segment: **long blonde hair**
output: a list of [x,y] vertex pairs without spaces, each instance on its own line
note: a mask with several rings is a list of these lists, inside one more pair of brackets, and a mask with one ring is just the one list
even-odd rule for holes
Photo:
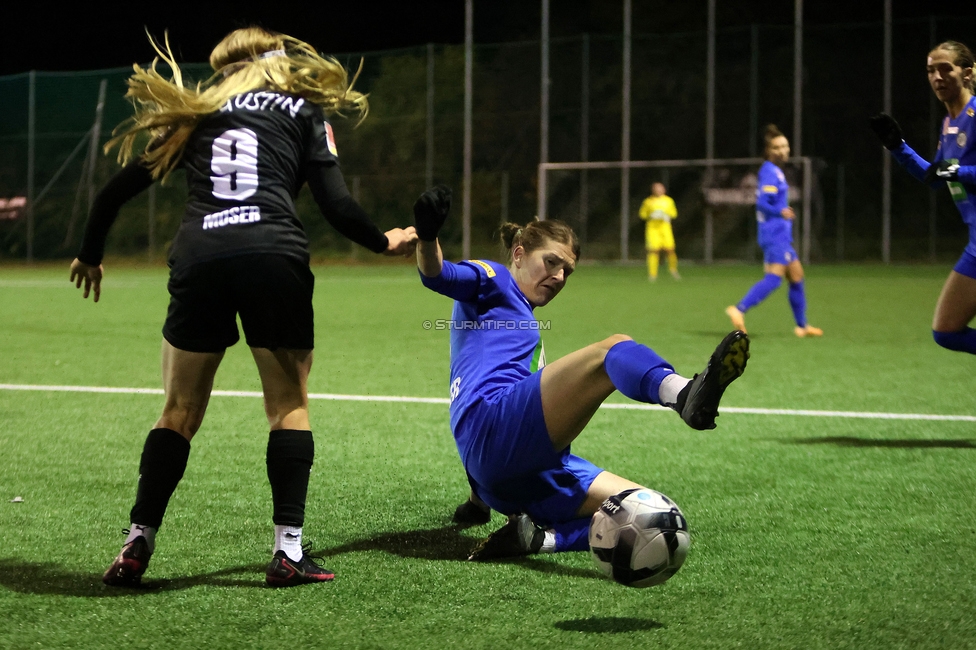
[[[126,96],[134,103],[135,114],[117,126],[105,148],[106,153],[116,145],[120,145],[118,160],[124,166],[134,157],[137,143],[145,136],[149,136],[140,156],[155,178],[166,178],[178,162],[192,132],[204,117],[219,110],[230,98],[247,91],[261,88],[300,96],[322,107],[327,114],[357,113],[362,122],[368,112],[367,96],[352,89],[359,71],[350,83],[345,68],[334,58],[321,56],[307,43],[289,36],[253,26],[235,30],[223,38],[212,51],[209,62],[215,72],[210,78],[191,87],[185,85],[181,71],[173,56],[166,33],[162,46],[150,35],[149,40],[158,55],[147,70],[134,64],[134,74],[129,78]],[[172,77],[168,78],[157,70],[160,59],[171,68]]]

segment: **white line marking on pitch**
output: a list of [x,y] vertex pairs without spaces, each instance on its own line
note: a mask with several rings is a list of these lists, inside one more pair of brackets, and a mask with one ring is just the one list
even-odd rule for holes
[[[927,414],[809,410],[777,409],[734,407],[723,407],[721,412],[743,414],[874,419],[948,421],[976,422],[976,416]],[[157,388],[141,388],[0,384],[0,390],[21,391],[71,392],[157,395],[162,395],[164,390]],[[309,399],[343,401],[418,403],[449,405],[450,399],[401,396],[386,396],[352,395],[321,393],[309,393]],[[600,408],[624,410],[670,410],[663,406],[646,404],[606,403]],[[253,391],[236,391],[214,390],[212,396],[261,398],[263,393]]]

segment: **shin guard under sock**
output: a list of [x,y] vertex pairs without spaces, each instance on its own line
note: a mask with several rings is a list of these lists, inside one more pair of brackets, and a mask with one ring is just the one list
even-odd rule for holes
[[169,500],[184,474],[190,450],[190,442],[174,430],[163,428],[158,428],[150,431],[145,442],[139,466],[140,475],[138,483],[136,501],[130,513],[130,521],[158,529],[164,516]]
[[311,431],[282,429],[270,432],[267,450],[267,472],[272,491],[273,505],[273,521],[275,525],[299,527],[303,526],[306,500],[310,471],[314,457],[314,443]]
[[766,273],[763,278],[753,285],[740,302],[736,306],[740,311],[744,313],[764,300],[774,291],[779,287],[782,281],[781,277],[771,273]]
[[792,310],[797,327],[805,328],[807,324],[806,315],[806,302],[805,297],[804,282],[790,283],[788,290],[788,299]]
[[613,345],[607,353],[604,362],[605,369],[614,386],[623,394],[633,400],[655,404],[659,403],[659,386],[665,377],[675,372],[673,367],[650,348],[629,339]]

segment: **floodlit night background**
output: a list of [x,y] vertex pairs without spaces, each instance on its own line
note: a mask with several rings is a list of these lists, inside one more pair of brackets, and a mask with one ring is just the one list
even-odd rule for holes
[[[494,250],[492,235],[500,220],[526,221],[541,211],[571,223],[583,236],[585,258],[639,259],[643,226],[634,215],[651,182],[664,180],[682,215],[673,227],[683,257],[705,261],[726,259],[759,260],[750,206],[711,204],[708,189],[749,188],[754,167],[722,161],[762,156],[760,132],[765,123],[777,123],[807,163],[787,168],[803,216],[797,226],[805,261],[928,261],[953,258],[966,234],[947,193],[931,193],[898,168],[892,170],[890,195],[885,192],[882,150],[867,126],[867,118],[885,107],[885,2],[806,1],[802,5],[799,48],[794,2],[715,2],[712,66],[709,70],[709,2],[633,1],[627,42],[623,1],[558,1],[550,3],[548,30],[548,132],[542,126],[542,2],[505,1],[473,2],[470,210],[450,223],[443,240],[452,254]],[[254,23],[304,39],[354,69],[364,64],[357,88],[370,94],[370,117],[355,130],[350,120],[335,119],[342,168],[355,197],[384,228],[406,223],[414,197],[433,181],[450,184],[460,197],[464,181],[465,1],[404,3],[380,2],[301,4],[168,3],[158,6],[107,6],[94,13],[79,5],[54,11],[37,4],[28,8],[0,45],[0,198],[33,195],[32,229],[24,216],[0,221],[0,259],[71,257],[92,191],[116,169],[113,157],[100,155],[89,165],[90,133],[98,120],[100,145],[130,110],[122,97],[130,64],[153,58],[144,30],[160,37],[168,29],[174,52],[190,77],[203,80],[211,73],[205,62],[213,45],[233,28]],[[946,39],[967,40],[976,30],[976,17],[968,7],[899,1],[891,3],[890,109],[905,131],[907,141],[924,156],[931,156],[942,109],[933,98],[924,74],[924,57],[932,45]],[[182,198],[179,178],[128,205],[113,232],[109,253],[162,255],[179,222]],[[539,162],[621,161],[718,159],[712,171],[692,165],[540,172]],[[319,219],[308,195],[298,203],[316,252],[328,257],[357,254]],[[629,106],[625,112],[625,49],[630,44]],[[96,109],[101,81],[106,83],[105,109],[99,120]],[[802,83],[796,84],[797,55],[801,57]],[[544,182],[545,204],[539,202],[539,178]]]

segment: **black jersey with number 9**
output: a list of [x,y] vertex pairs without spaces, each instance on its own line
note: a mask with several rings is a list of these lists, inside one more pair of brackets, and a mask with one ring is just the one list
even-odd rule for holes
[[193,132],[182,155],[181,166],[185,170],[189,196],[183,220],[170,252],[169,265],[174,268],[212,259],[246,253],[268,252],[295,256],[308,263],[308,240],[296,213],[295,198],[304,182],[307,165],[337,165],[336,149],[331,129],[320,107],[298,96],[269,91],[251,91],[233,97],[217,112],[205,117]]

